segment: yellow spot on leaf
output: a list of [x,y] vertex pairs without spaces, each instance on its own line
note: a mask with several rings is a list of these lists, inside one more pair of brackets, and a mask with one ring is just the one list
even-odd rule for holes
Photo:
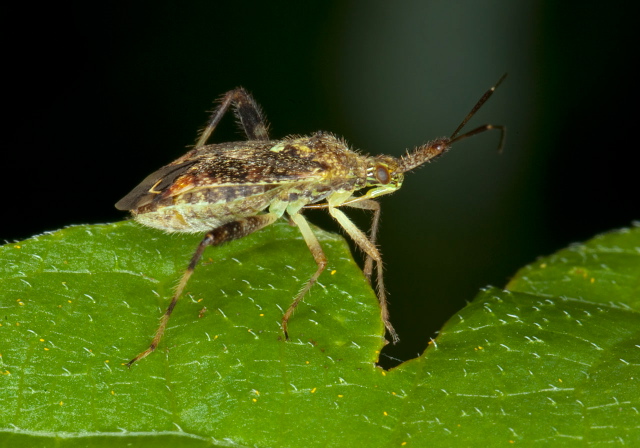
[[382,370],[381,372],[383,376],[386,376],[386,371]]
[[595,278],[592,277],[590,280],[590,284],[591,282],[592,284],[595,282]]
[[313,388],[311,391],[311,393],[315,393],[317,389],[318,388]]
[[382,413],[386,416],[388,416],[388,413],[385,411]]
[[46,340],[42,338],[39,339],[40,342],[44,342]]
[[252,400],[254,403],[257,402],[257,399],[253,398]]
[[108,363],[110,362],[110,361],[108,359],[103,362]]
[[115,395],[115,392],[112,390],[109,392],[113,395]]
[[63,400],[62,402],[61,400],[59,403],[60,406],[63,406],[64,404]]
[[15,245],[14,248],[19,249],[22,247],[19,245]]
[[543,269],[547,267],[547,264],[546,263],[542,263],[538,266]]
[[264,317],[264,313],[262,313],[258,315],[261,317]]
[[332,270],[331,273],[331,275],[334,275],[337,271],[336,270]]
[[345,395],[339,394],[338,397],[341,398]]
[[408,442],[403,442],[402,441],[401,446],[405,446],[407,443]]
[[72,301],[70,300],[68,300],[68,303],[72,303]]
[[49,351],[50,349],[46,347],[44,349],[45,351]]

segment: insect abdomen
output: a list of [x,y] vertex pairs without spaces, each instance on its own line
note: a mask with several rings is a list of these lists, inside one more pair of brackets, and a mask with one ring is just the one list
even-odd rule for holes
[[132,211],[136,220],[144,225],[166,231],[197,233],[206,232],[226,223],[245,217],[255,215],[268,207],[277,193],[277,185],[233,185],[202,188],[195,191],[191,191],[172,197],[152,202]]

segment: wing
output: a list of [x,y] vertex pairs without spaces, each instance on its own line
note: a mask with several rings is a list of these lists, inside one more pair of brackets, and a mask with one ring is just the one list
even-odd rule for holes
[[175,196],[196,189],[220,186],[249,185],[271,185],[318,180],[323,178],[329,167],[311,151],[300,153],[295,145],[287,145],[287,141],[250,141],[208,145],[193,151],[148,176],[126,196],[116,203],[116,208],[123,210],[132,210],[152,202]]
[[187,170],[194,165],[197,161],[187,161],[175,165],[171,164],[161,168],[148,176],[137,186],[129,193],[115,204],[115,207],[120,210],[132,210],[148,203],[158,196],[157,189],[163,190],[167,188],[179,177]]

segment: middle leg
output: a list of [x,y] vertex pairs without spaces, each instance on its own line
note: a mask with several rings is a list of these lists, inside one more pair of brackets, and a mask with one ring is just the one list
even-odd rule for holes
[[296,296],[291,304],[283,316],[282,321],[282,329],[286,339],[289,340],[288,331],[288,322],[293,313],[296,308],[324,270],[327,264],[327,259],[317,238],[311,229],[308,223],[302,214],[296,212],[290,215],[291,220],[295,223],[300,230],[304,239],[316,262],[317,266],[317,270],[307,282],[300,292]]

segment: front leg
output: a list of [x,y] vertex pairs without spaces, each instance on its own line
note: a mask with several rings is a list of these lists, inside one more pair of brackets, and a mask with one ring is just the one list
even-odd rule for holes
[[[372,199],[368,199],[366,195],[358,197],[353,197],[341,203],[334,205],[334,207],[349,206],[349,207],[373,211],[373,215],[369,238],[372,245],[376,245],[379,224],[381,212],[381,208],[379,203]],[[373,262],[373,258],[367,253],[363,272],[368,280],[371,281]],[[318,204],[312,204],[304,206],[305,209],[315,209],[328,208],[330,207],[328,203],[322,203]]]
[[380,253],[374,244],[367,237],[342,211],[330,204],[328,208],[331,215],[343,228],[360,248],[376,263],[377,271],[377,288],[378,298],[381,310],[381,318],[392,339],[394,344],[400,340],[390,321],[383,279],[383,270],[382,259]]
[[[364,199],[364,200],[349,202],[343,204],[349,207],[373,211],[373,216],[369,236],[369,240],[372,245],[376,246],[377,236],[381,210],[380,204],[376,201],[371,199]],[[371,281],[371,277],[373,265],[373,258],[367,254],[364,267],[363,272],[368,280]]]

